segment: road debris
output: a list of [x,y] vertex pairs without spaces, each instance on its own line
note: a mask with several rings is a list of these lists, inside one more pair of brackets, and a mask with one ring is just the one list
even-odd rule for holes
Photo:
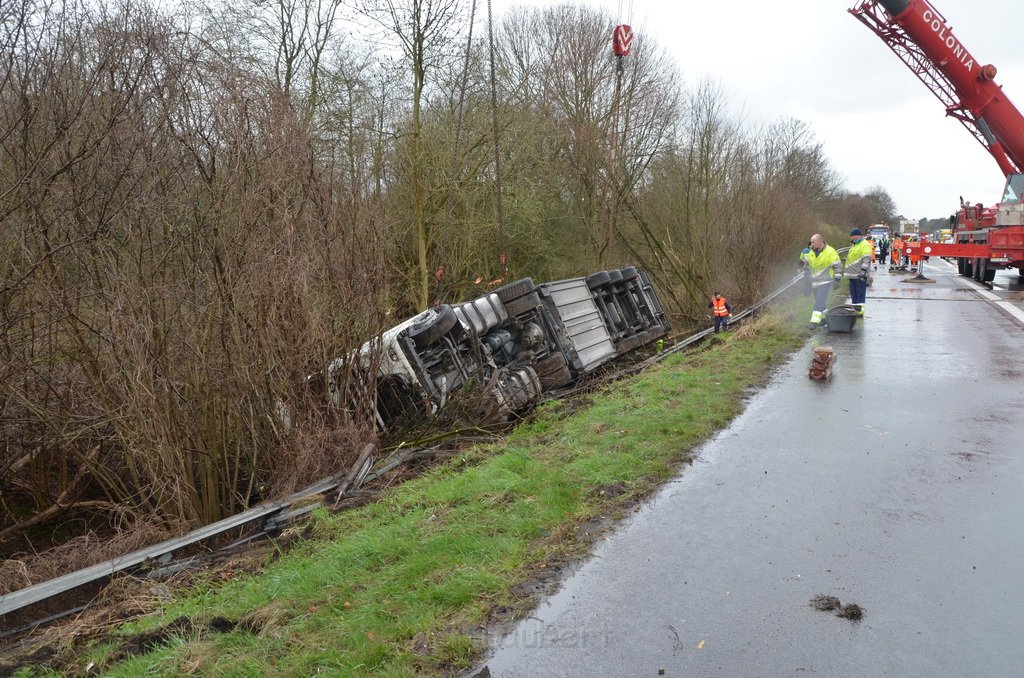
[[836,616],[853,621],[859,621],[863,616],[864,610],[858,605],[854,603],[843,605],[837,597],[819,594],[811,599],[810,605],[820,611],[830,611],[834,612]]
[[816,380],[826,380],[831,378],[833,366],[836,358],[831,345],[823,345],[815,348],[809,373],[810,378]]

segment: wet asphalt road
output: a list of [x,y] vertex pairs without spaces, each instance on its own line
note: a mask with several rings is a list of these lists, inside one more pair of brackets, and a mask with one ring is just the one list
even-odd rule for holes
[[[907,275],[879,271],[868,297],[868,318],[850,334],[820,334],[793,357],[732,425],[702,447],[697,460],[624,525],[537,611],[500,642],[487,664],[491,676],[824,676],[1024,676],[1024,350],[1024,314],[1019,292],[998,288],[992,293],[1008,303],[987,300],[950,265],[938,262],[925,267],[934,284],[904,284]],[[807,378],[813,346],[830,342],[839,357],[830,383]],[[864,618],[856,623],[810,607],[809,601],[820,593],[863,607]]]

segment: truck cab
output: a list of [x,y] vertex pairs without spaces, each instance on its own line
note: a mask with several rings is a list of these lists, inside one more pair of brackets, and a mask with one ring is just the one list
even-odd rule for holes
[[1024,226],[1024,174],[1010,174],[1007,178],[1001,201],[997,206],[996,226]]

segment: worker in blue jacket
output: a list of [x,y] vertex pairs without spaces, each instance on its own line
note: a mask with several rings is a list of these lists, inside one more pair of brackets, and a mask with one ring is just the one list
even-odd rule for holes
[[866,291],[872,276],[871,262],[873,255],[873,246],[863,235],[861,229],[855,227],[850,233],[851,245],[847,253],[843,274],[849,281],[849,290],[852,304],[858,308],[858,315],[863,316],[865,311]]

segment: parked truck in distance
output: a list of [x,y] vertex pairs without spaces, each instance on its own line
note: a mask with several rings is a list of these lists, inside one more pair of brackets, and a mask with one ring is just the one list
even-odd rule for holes
[[480,422],[504,421],[513,413],[538,402],[545,392],[570,384],[612,360],[668,335],[668,318],[646,272],[631,266],[582,277],[538,284],[529,278],[518,280],[471,301],[429,309],[378,335],[348,356],[335,359],[326,367],[326,384],[333,404],[348,410],[370,402],[378,430],[386,430],[401,422],[414,422],[438,413],[457,393],[470,391]]
[[874,224],[869,229],[868,234],[876,243],[881,240],[891,238],[890,228],[884,224]]

